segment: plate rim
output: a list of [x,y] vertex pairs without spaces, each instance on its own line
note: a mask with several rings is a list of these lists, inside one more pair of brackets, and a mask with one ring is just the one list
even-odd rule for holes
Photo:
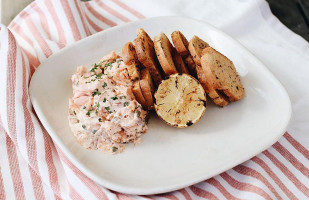
[[[164,193],[174,191],[200,182],[206,180],[232,168],[250,159],[268,148],[281,138],[281,137],[286,131],[292,116],[292,106],[290,98],[286,89],[268,68],[244,46],[237,40],[223,31],[204,21],[192,18],[179,16],[161,16],[157,17],[153,17],[135,21],[119,25],[94,34],[71,44],[70,44],[52,55],[42,62],[32,76],[29,86],[29,94],[32,105],[40,121],[52,139],[69,160],[83,173],[88,177],[97,183],[109,189],[128,194],[143,195],[148,195]],[[54,133],[53,128],[48,125],[48,121],[39,107],[33,94],[33,86],[37,76],[42,69],[41,65],[44,65],[48,60],[52,59],[67,50],[78,44],[99,36],[108,32],[123,28],[131,25],[154,20],[165,19],[168,18],[182,20],[190,20],[205,24],[206,26],[228,38],[229,40],[233,40],[238,47],[246,51],[258,64],[263,66],[272,79],[276,81],[281,88],[287,101],[288,113],[283,128],[281,128],[280,133],[273,140],[269,140],[269,142],[263,144],[263,148],[259,148],[259,150],[245,156],[237,162],[233,162],[233,164],[218,168],[211,174],[205,174],[205,176],[198,177],[182,183],[172,185],[169,187],[162,187],[158,186],[150,189],[142,189],[115,184],[101,178],[81,163],[78,160],[75,156],[63,143],[56,133]]]

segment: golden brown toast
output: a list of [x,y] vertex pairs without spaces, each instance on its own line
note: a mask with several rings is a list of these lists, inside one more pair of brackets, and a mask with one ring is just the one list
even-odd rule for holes
[[201,62],[203,70],[205,71],[206,77],[210,85],[210,87],[214,89],[223,93],[222,96],[226,95],[229,101],[233,102],[234,101],[238,101],[244,97],[245,91],[235,67],[232,61],[222,54],[211,47],[206,47],[202,52]]
[[174,63],[176,68],[179,73],[181,73],[190,74],[181,56],[173,46],[172,50],[172,54]]
[[194,62],[198,65],[201,65],[200,59],[202,52],[204,48],[209,47],[208,43],[207,43],[201,39],[197,36],[193,36],[193,37],[190,41],[188,47],[190,53],[193,58]]
[[152,40],[149,36],[144,30],[144,29],[139,28],[137,31],[137,38],[134,39],[136,53],[137,53],[138,60],[148,69],[153,79],[158,86],[162,80],[161,70],[155,53],[153,41]]
[[132,90],[134,95],[136,99],[143,107],[143,108],[147,108],[146,100],[145,99],[142,92],[140,85],[140,80],[136,80],[138,81],[133,82],[133,85]]
[[187,68],[192,76],[197,77],[196,70],[196,66],[194,61],[188,49],[189,42],[188,41],[183,34],[179,31],[174,31],[171,35],[173,43],[178,53],[181,55],[184,62],[187,67]]
[[129,42],[125,44],[122,49],[122,58],[124,62],[127,66],[129,75],[132,81],[138,80],[140,76],[139,64],[137,56],[134,45],[133,46],[132,42]]
[[165,75],[169,75],[177,73],[177,70],[174,63],[172,53],[172,45],[169,40],[165,34],[161,32],[160,34],[154,37],[154,45],[156,54],[162,68],[165,74]]
[[143,69],[141,70],[140,85],[141,89],[146,102],[146,107],[149,111],[150,110],[154,108],[154,103],[153,96],[155,91],[155,87],[151,77],[150,73],[148,69]]
[[179,54],[183,56],[189,54],[188,47],[189,43],[188,41],[183,34],[179,31],[174,31],[171,35],[172,41],[174,45],[174,46]]
[[225,96],[214,88],[212,86],[209,80],[205,70],[201,65],[201,58],[203,50],[210,46],[204,41],[195,35],[190,41],[188,47],[190,53],[196,65],[197,76],[200,82],[208,95],[213,101],[216,105],[218,105],[222,107],[228,105],[229,101],[225,98]]

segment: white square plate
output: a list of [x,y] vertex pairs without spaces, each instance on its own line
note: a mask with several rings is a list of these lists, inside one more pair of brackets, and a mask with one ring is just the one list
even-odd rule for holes
[[[247,50],[236,41],[221,31],[203,22],[181,17],[157,17],[121,25],[93,35],[65,48],[48,59],[41,65],[32,77],[30,88],[31,100],[38,116],[54,141],[77,167],[88,176],[103,186],[119,192],[134,194],[150,194],[166,192],[182,188],[209,178],[233,167],[249,159],[269,147],[281,137],[287,127],[291,114],[291,104],[286,91],[279,82],[264,65]],[[77,66],[82,65],[90,66],[112,50],[120,53],[122,46],[136,37],[136,31],[140,26],[144,28],[152,38],[163,31],[168,37],[175,30],[181,30],[189,40],[193,35],[197,35],[233,61],[241,77],[246,93],[245,97],[241,101],[233,103],[224,108],[218,108],[209,102],[205,115],[197,124],[185,129],[178,129],[168,126],[155,115],[150,116],[149,129],[146,135],[142,136],[142,143],[135,146],[129,144],[123,153],[118,155],[110,155],[101,151],[86,150],[77,143],[68,125],[68,100],[72,94],[70,78],[75,71]]]

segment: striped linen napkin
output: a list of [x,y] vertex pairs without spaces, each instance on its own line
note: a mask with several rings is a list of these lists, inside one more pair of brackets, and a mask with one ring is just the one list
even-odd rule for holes
[[[155,1],[147,0],[130,1],[110,0],[98,0],[83,2],[76,0],[37,0],[24,9],[12,22],[8,28],[0,25],[0,166],[0,199],[144,199],[309,199],[309,86],[308,82],[309,68],[309,44],[284,26],[271,14],[267,3],[261,0],[253,0],[249,1],[237,0],[226,1],[222,0],[169,1],[159,0]],[[68,158],[56,147],[34,112],[29,98],[28,87],[31,76],[38,66],[50,56],[66,46],[90,35],[116,25],[149,17],[164,15],[179,15],[199,19],[214,25],[231,35],[238,40],[261,60],[270,69],[286,88],[291,98],[293,109],[293,116],[287,131],[281,139],[268,149],[244,163],[219,175],[192,186],[180,190],[165,194],[146,196],[140,196],[121,194],[107,189],[97,184],[86,176],[70,162]]]

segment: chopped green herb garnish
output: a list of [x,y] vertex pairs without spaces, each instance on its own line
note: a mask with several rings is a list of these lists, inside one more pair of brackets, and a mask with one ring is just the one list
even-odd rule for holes
[[99,109],[100,105],[98,101],[95,105],[96,109]]
[[105,97],[103,100],[104,104],[107,100]]
[[94,72],[96,69],[102,65],[102,62],[98,63],[99,64],[95,63],[94,66],[90,71],[90,72]]
[[98,95],[102,95],[101,94],[98,90],[97,88],[96,91],[92,92],[92,96]]
[[96,78],[101,78],[102,77],[102,73],[98,74],[97,73]]
[[82,128],[86,129],[86,124],[85,126],[83,123]]
[[115,96],[113,97],[110,98],[114,100],[115,100],[119,99]]
[[124,102],[124,107],[128,106],[129,104],[129,102]]
[[113,152],[116,152],[118,149],[118,147],[113,146],[112,149]]
[[112,113],[112,111],[110,111],[110,107],[105,107],[106,110],[110,113]]
[[92,132],[94,135],[97,131],[98,130],[93,130]]
[[123,60],[119,59],[115,62],[119,63],[122,62],[122,61]]
[[119,98],[121,99],[125,99],[127,97],[125,96],[120,96]]
[[86,116],[87,114],[90,118],[90,111],[87,111]]
[[83,106],[83,109],[86,109],[86,106]]
[[102,86],[104,89],[107,85],[107,84],[105,81],[104,84]]
[[105,63],[104,69],[107,69],[109,66],[111,68],[112,67],[112,63],[107,63],[106,65]]
[[100,118],[97,120],[100,122],[102,122],[102,119]]
[[74,115],[76,115],[75,109],[73,112]]

